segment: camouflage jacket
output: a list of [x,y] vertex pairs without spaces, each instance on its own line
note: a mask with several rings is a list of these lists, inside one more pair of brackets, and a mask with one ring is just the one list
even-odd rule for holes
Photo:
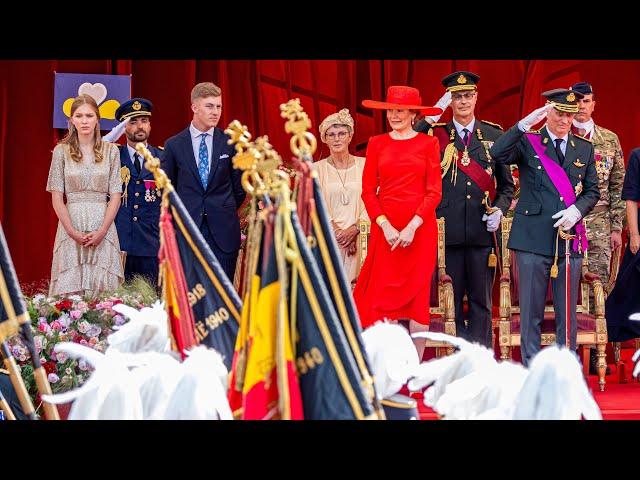
[[596,124],[591,140],[594,147],[594,155],[600,190],[600,199],[596,206],[604,205],[609,206],[611,226],[611,230],[622,230],[625,213],[625,202],[620,199],[624,180],[625,170],[624,157],[618,137],[615,133]]

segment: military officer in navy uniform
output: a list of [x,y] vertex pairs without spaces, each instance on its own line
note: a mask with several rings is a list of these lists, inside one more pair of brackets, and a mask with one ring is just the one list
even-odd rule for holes
[[[442,83],[447,92],[438,102],[438,106],[445,109],[450,102],[453,113],[453,119],[447,123],[434,123],[435,118],[425,117],[414,126],[415,130],[437,136],[440,144],[442,163],[442,199],[437,209],[437,217],[445,217],[446,269],[453,282],[457,336],[492,348],[492,289],[498,254],[496,232],[500,224],[501,218],[509,209],[514,192],[514,183],[508,165],[495,165],[489,153],[494,141],[504,133],[499,125],[475,118],[475,109],[479,76],[470,72],[458,71],[444,77]],[[466,293],[468,302],[468,322],[464,321],[463,300]]]
[[144,143],[155,158],[160,156],[162,150],[147,143],[151,129],[150,121],[153,105],[149,100],[142,98],[133,98],[119,106],[116,112],[116,119],[121,122],[127,120],[125,131],[127,141],[125,145],[119,146],[121,163],[121,176],[123,184],[122,202],[115,221],[121,248],[126,253],[125,280],[129,280],[136,275],[146,277],[153,285],[157,285],[158,277],[159,223],[161,193],[156,186],[153,175],[144,166],[145,159],[135,150],[136,143]]
[[[547,99],[546,105],[534,111],[511,128],[494,143],[490,153],[496,163],[503,165],[518,164],[521,195],[516,207],[508,247],[515,251],[520,283],[518,288],[521,320],[521,350],[523,363],[526,367],[541,347],[541,331],[548,285],[551,277],[556,326],[556,344],[566,345],[566,319],[565,250],[566,234],[576,235],[569,243],[570,255],[570,341],[572,350],[576,349],[577,332],[576,311],[583,254],[587,247],[584,226],[581,221],[595,206],[600,196],[592,142],[571,133],[572,122],[578,110],[578,102],[583,94],[566,89],[554,89],[541,94]],[[530,130],[533,126],[545,119],[547,123],[539,130]]]

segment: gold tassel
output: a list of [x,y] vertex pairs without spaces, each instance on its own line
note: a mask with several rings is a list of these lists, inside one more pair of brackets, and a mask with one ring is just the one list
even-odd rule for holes
[[551,268],[550,273],[550,277],[553,278],[557,278],[558,276],[558,264],[557,266],[558,258],[558,245],[560,232],[560,228],[558,228],[556,239],[555,252],[554,259],[554,263]]
[[493,247],[490,256],[489,254],[488,263],[488,267],[496,267],[497,265],[497,257],[495,253]]

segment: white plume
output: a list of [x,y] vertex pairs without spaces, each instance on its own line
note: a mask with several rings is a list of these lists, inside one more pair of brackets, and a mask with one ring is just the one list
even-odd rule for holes
[[565,348],[559,348],[554,345],[541,350],[531,361],[528,376],[516,399],[513,419],[523,420],[544,419],[548,420],[579,419],[583,416],[588,420],[601,420],[602,416],[599,408],[588,389],[582,374],[580,363],[574,353]]
[[187,352],[188,357],[182,363],[183,374],[170,398],[164,415],[164,419],[185,420],[194,420],[205,419],[212,420],[219,419],[228,420],[232,419],[232,413],[226,395],[228,372],[219,353],[203,346],[199,346]]
[[109,348],[122,352],[137,353],[149,351],[166,352],[170,350],[170,341],[168,335],[167,314],[161,301],[157,301],[150,307],[145,307],[140,310],[121,304],[114,305],[112,309],[129,318],[129,322],[123,325],[114,333],[108,337]]
[[378,322],[363,331],[362,336],[375,381],[376,390],[380,398],[388,398],[399,391],[413,373],[419,364],[418,354],[409,334],[405,328],[396,324]]
[[84,385],[77,389],[60,394],[52,395],[43,395],[43,401],[56,404],[73,401],[68,420],[108,420],[142,419],[142,404],[136,383],[129,371],[122,356],[115,352],[108,354],[103,354],[83,345],[69,342],[63,342],[55,346],[55,351],[67,353],[71,358],[83,358],[96,368]]

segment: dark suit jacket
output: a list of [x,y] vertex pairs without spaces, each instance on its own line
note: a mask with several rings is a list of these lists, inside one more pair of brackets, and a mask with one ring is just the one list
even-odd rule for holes
[[[141,170],[139,175],[137,174],[126,144],[119,146],[121,166],[129,169],[131,177],[127,187],[127,202],[122,201],[115,220],[121,250],[126,251],[129,255],[157,257],[159,248],[159,222],[161,195],[156,195],[156,199],[150,202],[145,199],[146,189],[144,180],[154,180],[153,174],[144,167],[144,159],[141,159]],[[148,148],[154,157],[161,158],[163,151],[148,144]]]
[[[515,210],[515,214],[508,247],[512,249],[549,256],[554,256],[557,229],[552,226],[558,220],[551,217],[561,210],[567,208],[531,145],[516,124],[497,140],[489,152],[497,164],[518,164],[520,187],[520,197]],[[575,205],[584,218],[594,207],[600,196],[594,158],[594,150],[591,142],[570,133],[563,167],[575,189],[581,182],[583,190],[578,194]],[[558,162],[554,146],[545,127],[536,133],[548,139],[545,153],[554,161]],[[564,256],[564,241],[559,240],[559,255]],[[571,249],[572,256],[579,255]],[[570,233],[576,233],[573,228]]]
[[240,246],[240,228],[237,210],[244,200],[246,194],[241,185],[242,171],[233,168],[232,161],[235,151],[234,146],[226,144],[229,138],[221,129],[216,127],[213,134],[212,149],[210,156],[210,171],[206,191],[200,181],[189,128],[187,128],[166,141],[165,149],[161,158],[161,166],[168,176],[186,208],[198,226],[206,221],[217,247],[224,252],[231,253],[238,250]]
[[[451,182],[452,168],[442,179],[442,198],[436,212],[438,218],[444,217],[446,228],[445,240],[447,245],[493,246],[493,236],[487,229],[487,223],[481,219],[487,211],[483,202],[485,192],[459,169],[455,185]],[[514,194],[514,183],[508,165],[496,165],[487,155],[487,151],[491,144],[486,149],[482,142],[494,142],[503,132],[498,128],[476,118],[468,149],[469,155],[485,169],[491,167],[492,175],[496,181],[496,197],[492,205],[501,209],[506,214]],[[458,151],[464,151],[464,145],[454,126],[453,122],[436,124],[432,127],[422,119],[414,128],[418,131],[435,135],[440,140],[441,158],[445,147],[452,141]],[[454,141],[449,139],[455,134]],[[478,136],[478,129],[482,132]]]

